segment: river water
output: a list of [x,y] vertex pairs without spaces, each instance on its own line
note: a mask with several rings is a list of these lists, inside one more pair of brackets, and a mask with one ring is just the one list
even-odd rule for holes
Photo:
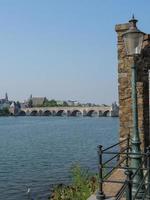
[[52,184],[63,183],[68,183],[70,180],[70,170],[72,165],[79,162],[82,166],[87,167],[93,172],[97,172],[97,145],[101,144],[105,146],[105,147],[115,143],[118,139],[118,118],[102,117],[28,117],[1,117],[0,120],[0,200],[28,200],[27,192],[27,188],[30,187],[32,196],[37,200],[47,200]]

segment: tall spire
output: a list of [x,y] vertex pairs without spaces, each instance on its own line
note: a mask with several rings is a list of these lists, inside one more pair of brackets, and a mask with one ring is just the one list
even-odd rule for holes
[[135,18],[133,13],[132,16],[133,21]]
[[6,91],[5,96],[5,100],[8,101],[8,95]]
[[32,100],[32,93],[29,98],[29,100]]

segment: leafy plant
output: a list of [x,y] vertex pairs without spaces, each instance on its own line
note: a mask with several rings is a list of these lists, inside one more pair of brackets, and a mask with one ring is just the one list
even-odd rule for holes
[[50,200],[87,200],[88,197],[93,193],[94,193],[98,185],[97,184],[97,177],[96,175],[94,176],[86,169],[81,168],[79,165],[75,165],[72,169],[71,171],[72,175],[72,185],[68,186],[61,184],[54,188],[54,190],[51,195]]

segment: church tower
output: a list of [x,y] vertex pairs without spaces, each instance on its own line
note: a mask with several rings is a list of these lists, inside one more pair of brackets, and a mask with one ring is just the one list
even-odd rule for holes
[[8,96],[7,91],[5,95],[5,99],[8,103]]

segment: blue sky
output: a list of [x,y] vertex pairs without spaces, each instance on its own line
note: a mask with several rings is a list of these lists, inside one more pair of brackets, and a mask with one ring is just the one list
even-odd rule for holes
[[117,65],[117,42],[115,30],[115,24],[128,22],[134,12],[139,21],[138,26],[143,32],[150,33],[150,28],[149,24],[150,14],[149,10],[150,4],[150,0],[59,0],[0,0],[0,69],[1,73],[0,80],[0,97],[4,96],[5,92],[7,91],[10,99],[21,100],[28,98],[31,94],[34,96],[46,96],[50,98],[66,100],[70,99],[85,102],[103,103],[110,104],[114,101],[118,101]]

